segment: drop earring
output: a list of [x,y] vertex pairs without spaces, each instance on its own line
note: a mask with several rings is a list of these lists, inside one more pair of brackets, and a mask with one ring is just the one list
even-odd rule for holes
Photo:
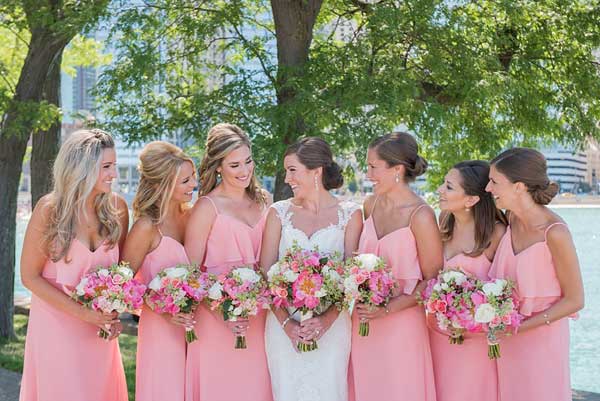
[[318,191],[319,187],[318,189],[318,177],[316,174],[314,177],[315,190]]
[[395,181],[396,183],[400,183],[400,179],[399,174],[396,174],[395,177]]

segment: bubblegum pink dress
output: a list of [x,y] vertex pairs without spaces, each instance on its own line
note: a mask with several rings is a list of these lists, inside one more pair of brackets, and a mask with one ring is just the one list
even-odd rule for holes
[[[383,400],[388,401],[436,401],[434,377],[428,333],[423,309],[419,305],[370,321],[370,334],[366,337],[358,336],[359,322],[356,312],[353,316],[351,362],[351,367],[353,374],[354,394],[357,401]],[[422,276],[419,263],[415,238],[409,226],[398,229],[378,239],[372,216],[365,221],[359,244],[359,253],[373,253],[383,258],[391,267],[402,294],[411,295]]]
[[[112,401],[127,401],[128,395],[118,340],[106,341],[97,336],[98,327],[59,310],[33,294],[31,304],[25,350],[23,374],[20,393],[20,401],[55,401],[59,400]],[[83,275],[91,268],[110,265],[118,262],[119,254],[118,245],[111,249],[103,245],[93,252],[78,240],[74,239],[65,258],[55,262],[48,259],[43,269],[42,276],[52,285],[63,292],[72,291],[78,284]]]
[[[185,329],[168,321],[162,316],[154,312],[145,304],[139,321],[136,363],[136,401],[183,401],[185,392],[185,376],[186,354]],[[154,250],[147,254],[136,276],[142,282],[147,285],[162,269],[175,266],[179,264],[188,264],[189,262],[183,245],[174,239],[161,233],[161,239],[159,244]]]
[[[495,361],[489,359],[487,353],[487,340],[483,335],[476,337],[466,337],[462,345],[449,344],[448,336],[437,330],[437,326],[430,328],[430,341],[434,367],[437,401],[457,401],[470,400],[493,401],[498,400],[497,371]],[[484,254],[474,257],[470,257],[462,253],[444,261],[444,268],[460,268],[482,280],[489,280],[488,275],[491,263]]]
[[[534,400],[553,401],[571,401],[572,396],[571,392],[569,362],[569,326],[567,317],[559,320],[513,336],[500,338],[500,357],[497,361],[499,394],[500,401],[530,401]],[[520,312],[526,318],[544,312],[561,298],[561,290],[553,263],[552,256],[545,240],[532,245],[515,255],[513,249],[510,225],[499,245],[490,272],[490,277],[512,279],[516,284],[520,302]],[[545,237],[552,226],[564,223],[555,223],[546,228]]]
[[[262,311],[258,316],[250,318],[250,325],[246,334],[247,349],[235,349],[235,337],[220,316],[216,316],[203,305],[197,311],[196,316],[197,323],[195,328],[198,340],[188,346],[186,373],[186,401],[271,401],[272,397],[264,343],[264,333],[266,313]],[[263,231],[266,219],[266,212],[253,228],[233,217],[219,212],[215,204],[209,197],[204,197],[212,203],[217,215],[208,238],[204,265],[207,272],[217,274],[225,273],[238,266],[258,264]]]

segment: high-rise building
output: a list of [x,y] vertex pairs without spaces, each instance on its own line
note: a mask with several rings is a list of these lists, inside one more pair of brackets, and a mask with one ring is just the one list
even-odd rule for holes
[[582,184],[587,183],[588,161],[586,154],[584,150],[570,148],[557,144],[555,144],[549,147],[546,147],[541,150],[547,160],[548,174],[549,178],[559,184],[561,192],[577,192],[582,189]]

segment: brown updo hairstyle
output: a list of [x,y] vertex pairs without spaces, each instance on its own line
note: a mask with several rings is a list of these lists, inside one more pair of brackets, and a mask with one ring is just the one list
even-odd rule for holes
[[503,152],[492,160],[491,163],[500,173],[504,175],[513,183],[522,182],[526,187],[535,203],[542,205],[548,205],[557,194],[559,190],[559,185],[553,181],[550,180],[547,174],[547,165],[545,157],[539,151],[529,148],[524,148],[516,147]]
[[[488,162],[479,160],[471,160],[457,163],[451,168],[457,170],[461,178],[460,186],[468,196],[478,196],[479,200],[475,205],[471,207],[474,219],[475,231],[475,247],[467,255],[473,257],[479,256],[490,246],[495,224],[500,222],[506,225],[507,221],[502,211],[497,208],[491,194],[485,190],[489,179],[489,172],[490,166]],[[440,228],[443,243],[452,239],[455,223],[455,216],[451,213],[442,212],[440,219]]]
[[369,149],[374,149],[379,158],[385,161],[390,168],[402,164],[405,168],[405,173],[404,178],[405,182],[413,182],[419,176],[426,172],[428,165],[427,161],[418,154],[419,150],[418,144],[413,136],[404,132],[394,132],[378,137],[369,144]]
[[[219,123],[210,129],[207,136],[205,147],[205,153],[199,168],[199,177],[200,181],[199,196],[204,196],[210,193],[219,183],[217,170],[221,165],[225,157],[234,150],[239,148],[245,146],[251,151],[251,142],[247,134],[237,125],[225,123]],[[252,177],[249,185],[246,189],[246,193],[252,200],[261,205],[267,204],[267,198],[256,177],[256,171],[254,168]]]
[[307,169],[312,170],[321,167],[323,168],[322,183],[325,189],[328,190],[339,188],[344,184],[341,167],[334,161],[330,146],[326,141],[319,137],[306,137],[289,146],[286,150],[284,157],[295,154],[299,160]]

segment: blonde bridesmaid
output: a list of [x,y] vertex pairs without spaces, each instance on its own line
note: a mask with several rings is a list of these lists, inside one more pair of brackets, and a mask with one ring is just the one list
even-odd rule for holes
[[[506,229],[504,215],[496,207],[490,194],[485,191],[489,174],[489,163],[477,160],[458,162],[446,175],[443,183],[438,189],[440,214],[440,229],[442,236],[445,268],[459,268],[482,280],[488,280],[489,269],[499,242]],[[450,401],[473,400],[494,401],[498,399],[496,362],[487,357],[487,342],[483,335],[467,335],[462,345],[450,345],[447,333],[439,331],[435,319],[429,319],[430,337],[438,401]]]
[[[251,143],[246,133],[233,124],[218,124],[209,131],[206,143],[204,158],[200,167],[200,196],[192,211],[185,238],[185,248],[191,262],[199,264],[210,273],[220,274],[242,265],[257,265],[267,208],[270,202],[268,193],[260,188],[255,175],[255,167],[251,152]],[[198,340],[188,347],[186,375],[186,401],[230,401],[234,400],[263,401],[271,400],[270,382],[265,353],[264,340],[265,312],[251,319],[225,323],[221,314],[202,306],[196,312]],[[234,350],[235,336],[245,334],[248,348],[243,350]]]
[[[126,241],[123,257],[137,273],[136,277],[147,286],[157,273],[165,268],[189,263],[183,244],[193,191],[197,184],[194,163],[180,148],[167,142],[155,141],[146,145],[141,152],[139,169],[140,181],[133,203],[133,209],[135,221]],[[193,316],[180,314],[173,317],[167,314],[159,315],[144,305],[139,322],[136,362],[136,401],[184,401],[186,348],[185,337],[185,326],[192,327],[194,323]]]
[[[359,244],[359,253],[373,253],[383,258],[390,266],[399,285],[398,293],[387,306],[373,307],[358,303],[353,319],[351,360],[356,401],[387,400],[436,401],[436,395],[428,332],[423,309],[417,305],[415,294],[424,287],[426,280],[434,277],[442,266],[442,245],[434,212],[408,185],[426,171],[427,163],[418,153],[418,146],[414,138],[406,133],[391,133],[375,139],[369,146],[367,157],[368,168],[367,177],[373,184],[374,194],[364,201],[365,222]],[[370,321],[370,333],[368,337],[358,336],[359,321]]]
[[548,179],[546,160],[540,152],[526,148],[513,148],[502,153],[492,161],[487,189],[493,196],[498,207],[507,210],[509,226],[499,245],[490,272],[491,278],[505,278],[515,280],[520,301],[520,312],[525,318],[517,333],[500,339],[500,349],[501,357],[497,360],[500,401],[571,401],[569,358],[569,327],[568,318],[584,307],[584,294],[578,259],[569,229],[559,216],[546,206],[558,192],[558,185]]
[[[110,135],[99,129],[75,131],[62,145],[54,164],[54,186],[51,193],[41,198],[34,210],[26,231],[21,261],[21,281],[32,293],[20,396],[20,401],[56,400],[127,401],[128,395],[118,342],[114,340],[122,330],[116,314],[103,314],[84,307],[68,297],[87,271],[100,265],[110,265],[119,261],[119,250],[126,238],[128,225],[128,209],[124,200],[111,192],[111,185],[116,176],[116,156],[114,142]],[[111,325],[109,342],[99,338],[97,332],[103,325]]]

